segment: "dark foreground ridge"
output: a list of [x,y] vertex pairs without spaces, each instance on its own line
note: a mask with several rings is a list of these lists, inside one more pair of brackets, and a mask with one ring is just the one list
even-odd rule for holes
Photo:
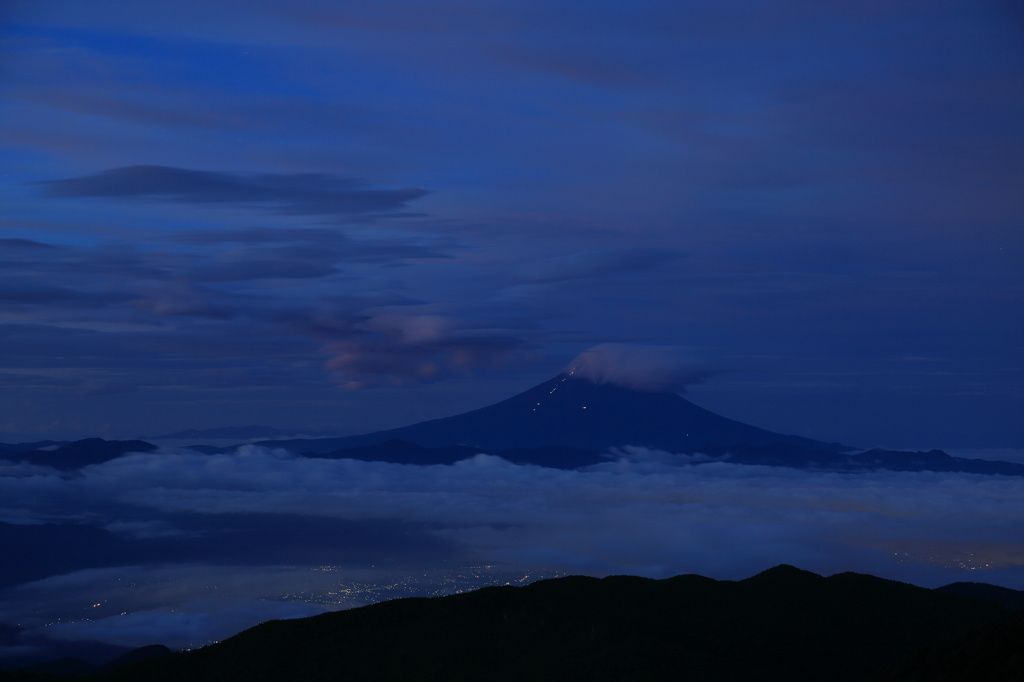
[[1019,609],[978,630],[949,642],[933,644],[877,675],[871,682],[953,682],[962,680],[966,682],[1018,682],[1024,679],[1024,610]]
[[[1024,680],[1021,658],[1003,652],[1020,618],[992,602],[853,573],[823,577],[788,566],[780,566],[738,583],[685,575],[660,581],[624,575],[600,579],[579,576],[541,581],[522,587],[492,587],[449,597],[402,599],[308,618],[264,623],[216,645],[125,666],[92,679],[107,681],[311,682],[320,680],[431,681],[599,680],[603,681],[838,682],[942,679],[951,680]],[[924,677],[939,654],[955,662],[963,674],[949,677]],[[1003,677],[984,677],[974,652],[986,652],[984,662]],[[13,672],[0,681],[45,678],[15,677]]]
[[936,591],[957,595],[981,598],[998,604],[1010,611],[1024,609],[1024,591],[1016,590],[986,583],[968,582],[956,582],[936,589]]

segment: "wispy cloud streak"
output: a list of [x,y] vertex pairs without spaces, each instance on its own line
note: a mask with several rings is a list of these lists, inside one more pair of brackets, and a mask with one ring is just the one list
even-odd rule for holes
[[37,182],[46,197],[63,197],[140,198],[163,201],[203,204],[234,204],[254,207],[288,215],[350,215],[398,210],[429,192],[420,188],[370,189],[364,181],[347,178],[336,178],[322,174],[271,174],[212,172],[169,167],[140,165],[113,169],[82,177]]

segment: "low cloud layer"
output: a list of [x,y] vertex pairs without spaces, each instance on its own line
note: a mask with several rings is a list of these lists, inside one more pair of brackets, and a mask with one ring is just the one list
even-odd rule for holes
[[139,165],[112,169],[91,175],[74,178],[37,182],[46,197],[80,197],[139,198],[182,203],[244,205],[290,215],[351,215],[392,211],[404,208],[410,202],[426,195],[428,191],[417,188],[387,189],[370,188],[364,181],[311,173],[302,174],[236,173],[201,171],[161,166]]
[[5,589],[0,595],[0,622],[22,622],[38,628],[59,617],[68,624],[44,629],[46,636],[132,645],[161,641],[183,646],[218,638],[263,619],[353,606],[390,597],[447,593],[500,581],[574,573],[601,575],[628,573],[660,578],[694,572],[719,579],[739,579],[784,562],[825,574],[854,570],[931,587],[968,579],[1024,588],[1024,557],[1018,541],[1024,525],[1024,481],[1015,477],[925,472],[816,473],[791,469],[737,465],[630,447],[609,455],[608,462],[579,472],[520,466],[484,453],[450,466],[416,466],[348,460],[307,459],[248,445],[236,455],[200,455],[183,450],[131,455],[70,474],[24,465],[0,466],[0,518],[19,524],[26,537],[39,522],[101,525],[109,563],[77,568],[65,562],[62,574]]
[[696,359],[683,348],[664,346],[650,346],[608,343],[593,347],[579,354],[566,369],[578,377],[589,379],[597,384],[609,384],[642,391],[667,391],[684,392],[687,385],[699,384],[722,372]]
[[[1004,570],[1024,564],[1024,557],[1011,551],[1024,516],[1019,478],[962,474],[878,472],[852,475],[714,463],[634,448],[584,472],[514,465],[486,454],[449,466],[412,466],[375,462],[297,458],[249,445],[238,455],[136,454],[84,469],[80,476],[46,475],[13,467],[0,480],[7,515],[66,522],[104,519],[107,527],[116,522],[164,519],[163,534],[174,526],[208,534],[218,527],[234,529],[275,527],[290,517],[311,527],[320,519],[340,522],[409,523],[448,543],[448,556],[471,561],[548,561],[590,570],[670,573],[693,570],[721,577],[738,577],[764,566],[787,561],[825,572],[856,566],[896,576],[901,570],[887,551],[918,552],[933,546],[976,567],[980,561]],[[409,556],[421,561],[420,550],[410,546]]]

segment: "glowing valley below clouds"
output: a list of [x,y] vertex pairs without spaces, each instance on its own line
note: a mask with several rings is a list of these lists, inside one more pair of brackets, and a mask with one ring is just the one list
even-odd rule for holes
[[[225,636],[262,620],[352,606],[387,597],[449,592],[522,578],[574,573],[601,575],[623,573],[661,578],[685,572],[738,580],[780,562],[827,574],[850,570],[932,586],[965,579],[1016,585],[1024,559],[1018,536],[1024,519],[1024,478],[926,472],[825,473],[714,462],[695,464],[660,452],[630,447],[617,460],[576,472],[513,464],[486,454],[451,465],[424,466],[294,457],[284,452],[246,445],[237,455],[134,454],[66,475],[23,464],[0,468],[0,489],[6,508],[37,519],[66,513],[108,528],[123,539],[121,567],[86,569],[7,590],[0,615],[46,637],[95,640],[138,647],[156,638],[171,646],[190,646]],[[172,543],[186,559],[179,566],[134,564],[131,543]],[[297,558],[337,564],[328,572],[317,566],[295,566]],[[454,580],[473,566],[488,566],[477,579]],[[103,604],[90,613],[83,604]]]

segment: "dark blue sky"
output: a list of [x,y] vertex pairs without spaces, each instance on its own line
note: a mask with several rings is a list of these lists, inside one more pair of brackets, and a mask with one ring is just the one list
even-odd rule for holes
[[688,392],[702,406],[761,427],[866,447],[1024,447],[1022,371],[1024,24],[1014,2],[452,2],[54,1],[3,3],[0,267],[0,438],[153,435],[174,430],[254,423],[353,434],[479,407],[541,382],[587,348],[603,342],[672,348],[712,377]]
[[[1024,461],[1024,15],[1014,2],[920,0],[636,2],[221,0],[12,0],[0,5],[0,439],[156,436],[184,429],[256,424],[346,435],[446,416],[500,400],[548,379],[586,349],[603,345],[599,375],[629,386],[674,386],[704,408],[768,429],[863,447],[937,448]],[[0,584],[0,668],[27,645],[40,656],[74,644],[201,646],[259,622],[411,594],[430,594],[566,573],[743,578],[783,562],[825,574],[858,571],[932,587],[964,579],[1024,588],[1022,478],[959,473],[875,471],[857,475],[694,461],[637,447],[581,472],[517,465],[483,454],[447,467],[304,458],[248,445],[230,456],[170,450],[128,456],[72,472],[0,459],[0,531],[25,569],[41,556],[47,570]]]

